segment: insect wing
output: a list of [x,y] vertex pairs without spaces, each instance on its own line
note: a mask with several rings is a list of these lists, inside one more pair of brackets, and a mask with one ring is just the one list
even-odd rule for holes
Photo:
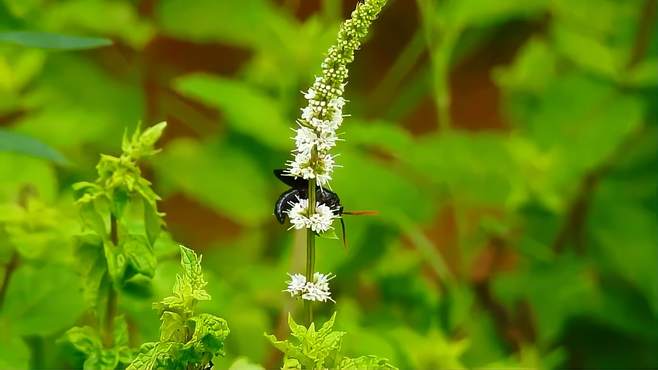
[[299,189],[303,188],[307,188],[308,184],[308,180],[298,177],[294,177],[286,175],[283,169],[275,169],[273,172],[276,177],[281,181],[287,185],[293,188]]

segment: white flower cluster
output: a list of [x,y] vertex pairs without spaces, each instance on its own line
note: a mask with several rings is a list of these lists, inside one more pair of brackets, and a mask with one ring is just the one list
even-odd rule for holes
[[307,106],[302,109],[301,117],[298,121],[298,127],[294,138],[296,147],[293,153],[295,158],[287,163],[288,167],[287,171],[290,176],[299,177],[310,180],[315,180],[318,186],[325,186],[330,181],[335,164],[333,155],[329,153],[339,139],[336,131],[342,123],[343,117],[342,110],[346,101],[342,98],[343,86],[335,87],[327,84],[323,77],[317,77],[313,85],[304,95],[308,102]]
[[315,212],[311,215],[309,215],[308,204],[308,199],[298,199],[298,202],[292,203],[292,207],[288,213],[291,225],[290,228],[299,229],[309,228],[316,233],[322,233],[331,229],[332,227],[333,220],[338,217],[331,208],[316,201]]
[[313,282],[307,280],[305,276],[301,274],[288,274],[290,277],[290,281],[288,281],[288,287],[284,291],[289,293],[293,296],[299,296],[304,300],[324,302],[329,301],[335,302],[331,297],[331,293],[329,287],[329,281],[336,277],[332,273],[326,274],[315,272],[313,276]]

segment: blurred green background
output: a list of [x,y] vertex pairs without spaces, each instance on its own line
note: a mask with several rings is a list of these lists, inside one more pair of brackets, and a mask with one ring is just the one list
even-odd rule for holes
[[[378,217],[346,217],[349,249],[332,240],[319,240],[317,270],[337,273],[332,288],[337,304],[321,306],[321,319],[338,310],[337,328],[348,331],[344,345],[345,354],[371,353],[388,358],[401,369],[518,368],[658,368],[658,227],[657,223],[658,77],[657,2],[653,0],[391,0],[353,64],[348,87],[344,141],[338,145],[340,167],[332,184],[347,210],[379,210]],[[213,300],[201,308],[224,317],[231,327],[226,359],[215,365],[221,370],[241,356],[270,369],[279,367],[280,355],[264,340],[263,331],[285,336],[287,312],[301,313],[301,306],[282,293],[287,272],[300,272],[304,265],[303,236],[285,230],[272,216],[273,203],[285,187],[270,174],[288,159],[294,122],[304,101],[299,91],[309,87],[325,53],[356,1],[322,0],[1,0],[0,13],[0,368],[80,368],[82,359],[56,339],[86,316],[73,265],[73,237],[80,229],[70,184],[96,178],[94,166],[101,153],[118,154],[122,133],[141,120],[147,126],[165,119],[169,124],[159,153],[143,169],[162,198],[171,240],[160,241],[158,272],[148,295],[121,297],[135,345],[157,338],[159,321],[150,304],[168,294],[178,265],[173,239],[201,252]],[[32,34],[17,40],[5,33],[16,29],[112,39],[113,45],[83,50],[80,44],[54,46]]]

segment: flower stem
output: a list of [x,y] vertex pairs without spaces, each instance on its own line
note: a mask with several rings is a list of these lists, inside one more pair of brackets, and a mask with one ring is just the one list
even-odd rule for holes
[[[315,258],[315,234],[309,227],[307,230],[307,249],[306,272],[306,277],[307,281],[313,281]],[[315,214],[316,196],[316,183],[314,179],[311,179],[308,183],[308,212],[309,216]],[[307,324],[310,325],[313,321],[313,311],[312,302],[308,300],[305,300],[305,308],[307,315]]]

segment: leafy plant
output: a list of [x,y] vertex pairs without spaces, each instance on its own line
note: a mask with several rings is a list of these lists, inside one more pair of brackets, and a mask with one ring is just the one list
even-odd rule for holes
[[175,369],[186,369],[191,370],[212,368],[212,361],[215,356],[224,355],[224,342],[230,331],[225,320],[210,314],[202,313],[196,313],[196,306],[199,301],[204,301],[212,299],[205,289],[206,284],[201,268],[201,256],[197,256],[195,252],[180,245],[182,273],[177,274],[172,295],[153,305],[160,313],[161,324],[159,341],[146,343],[141,346],[139,353],[133,362],[128,366],[128,370]]
[[282,369],[286,370],[299,369],[311,369],[315,370],[330,369],[370,369],[374,370],[397,369],[386,360],[375,356],[364,356],[356,358],[345,357],[340,352],[342,342],[345,332],[332,330],[337,313],[334,313],[329,321],[325,322],[320,329],[316,330],[313,322],[307,327],[297,324],[290,314],[288,318],[288,323],[293,339],[281,341],[272,335],[266,335],[272,344],[285,355]]
[[157,209],[158,196],[151,188],[151,183],[142,176],[137,162],[158,152],[154,146],[167,124],[162,122],[141,132],[139,125],[132,136],[124,135],[122,145],[122,154],[118,157],[103,154],[97,166],[98,178],[95,182],[80,182],[73,185],[82,222],[87,232],[79,237],[76,253],[79,268],[83,278],[83,294],[98,319],[97,330],[88,327],[71,329],[66,336],[76,348],[86,354],[85,369],[113,369],[120,363],[128,363],[131,359],[130,352],[126,350],[128,334],[122,332],[125,323],[114,328],[119,293],[147,287],[148,280],[153,277],[157,263],[153,248],[162,226],[161,214]]
[[84,354],[86,358],[83,365],[83,369],[114,369],[120,364],[128,364],[132,359],[134,355],[129,346],[128,328],[124,316],[119,316],[114,319],[113,343],[109,348],[101,341],[101,334],[98,330],[89,326],[79,327],[75,327],[69,330],[65,335],[64,339],[74,346],[78,351]]

